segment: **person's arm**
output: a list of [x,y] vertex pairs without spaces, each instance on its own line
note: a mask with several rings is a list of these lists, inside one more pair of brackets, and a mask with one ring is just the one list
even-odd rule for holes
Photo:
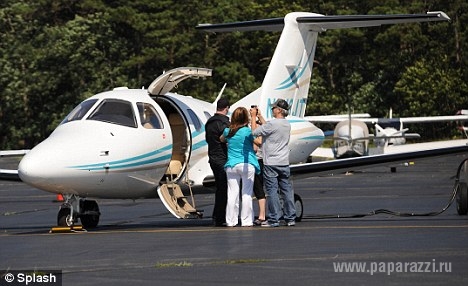
[[258,111],[257,116],[258,120],[259,120],[261,125],[265,124],[266,122],[266,120],[265,120],[260,112],[261,111]]
[[252,131],[256,129],[257,129],[258,125],[257,118],[260,123],[260,125],[262,125],[266,122],[265,120],[258,109],[258,108],[255,107],[250,109],[251,121],[251,127]]
[[262,138],[263,137],[259,136],[255,138],[253,142],[255,146],[260,147],[261,147],[262,143]]
[[251,127],[252,131],[256,129],[257,128],[257,124],[256,120],[257,120],[258,109],[254,107],[250,109],[251,121]]

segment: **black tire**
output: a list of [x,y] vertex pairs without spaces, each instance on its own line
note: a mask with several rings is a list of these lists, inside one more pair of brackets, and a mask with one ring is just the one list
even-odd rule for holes
[[71,226],[74,224],[70,224],[70,222],[69,218],[71,213],[71,209],[68,207],[63,207],[59,210],[57,218],[57,225],[60,226]]
[[93,200],[84,200],[82,203],[82,207],[83,213],[80,217],[81,222],[84,228],[94,228],[98,226],[100,215],[99,208],[97,202]]
[[296,194],[294,194],[294,200],[296,208],[296,217],[295,221],[298,222],[299,222],[302,220],[303,214],[303,204],[302,200],[300,196]]
[[457,187],[458,188],[457,195],[457,211],[459,215],[467,215],[468,211],[468,186],[466,182],[460,182]]
[[[303,204],[302,200],[300,196],[296,194],[294,194],[294,200],[296,211],[296,217],[295,221],[298,222],[299,222],[302,220],[303,216]],[[280,201],[281,213],[280,219],[284,219],[283,214],[283,207],[284,203],[282,198],[281,196],[279,197]]]

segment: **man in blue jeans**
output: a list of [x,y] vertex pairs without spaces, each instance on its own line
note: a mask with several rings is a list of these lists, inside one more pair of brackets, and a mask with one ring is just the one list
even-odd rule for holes
[[[271,106],[274,119],[266,121],[256,108],[250,109],[251,117],[252,132],[254,136],[262,136],[263,143],[262,147],[264,167],[263,174],[265,187],[267,194],[268,216],[268,220],[261,224],[265,227],[278,227],[281,211],[279,195],[283,197],[283,217],[287,226],[295,226],[296,211],[294,201],[294,192],[289,179],[290,175],[289,158],[289,150],[288,146],[290,137],[291,127],[286,118],[288,114],[289,106],[287,102],[283,99],[279,99]],[[258,126],[256,122],[257,117],[262,125]]]

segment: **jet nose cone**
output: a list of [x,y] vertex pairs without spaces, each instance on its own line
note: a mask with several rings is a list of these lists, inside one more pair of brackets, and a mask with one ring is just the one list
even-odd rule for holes
[[41,160],[38,160],[36,155],[31,151],[30,153],[26,154],[20,162],[18,169],[18,174],[21,180],[26,183],[33,185],[35,185],[46,177],[44,171],[45,169],[43,164],[41,164]]
[[24,156],[20,162],[18,168],[18,174],[21,180],[29,185],[30,185],[45,191],[56,192],[56,185],[59,173],[57,167],[59,164],[56,154],[54,154],[55,150],[50,151],[47,144],[41,143]]

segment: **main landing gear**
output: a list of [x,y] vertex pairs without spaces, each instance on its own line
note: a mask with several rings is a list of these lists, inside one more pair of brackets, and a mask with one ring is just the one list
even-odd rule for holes
[[[302,220],[303,216],[303,204],[302,200],[300,196],[296,194],[294,194],[294,200],[296,211],[296,217],[295,221],[298,222],[299,222]],[[284,203],[283,199],[281,195],[279,195],[281,210],[283,210]],[[282,213],[280,217],[282,218]]]
[[97,202],[93,200],[87,200],[79,197],[75,195],[64,195],[65,201],[61,206],[57,218],[57,225],[60,226],[70,227],[74,226],[79,218],[83,227],[87,229],[94,228],[98,225],[100,216],[99,208]]
[[456,193],[457,213],[460,215],[467,215],[468,211],[468,159],[464,159],[460,164],[457,171],[455,189],[456,187]]

